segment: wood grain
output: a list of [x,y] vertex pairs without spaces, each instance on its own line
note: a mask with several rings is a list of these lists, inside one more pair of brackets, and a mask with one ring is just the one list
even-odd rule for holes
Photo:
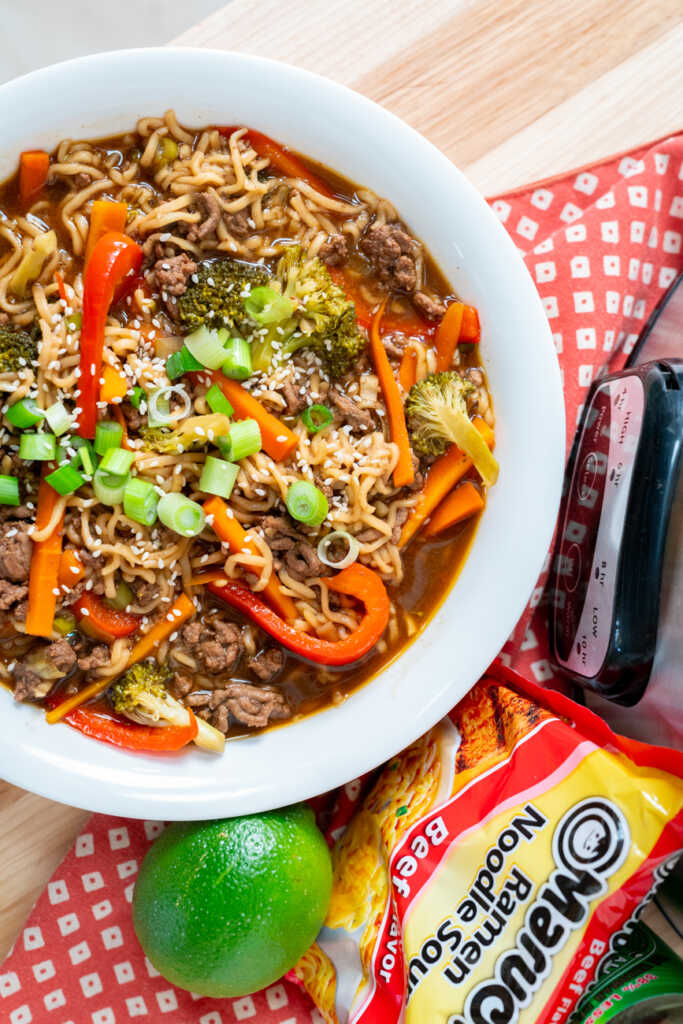
[[[679,0],[577,0],[570,5],[561,0],[286,0],[235,0],[175,41],[184,45],[238,50],[287,61],[328,76],[361,91],[408,121],[450,156],[488,196],[599,159],[683,128],[683,14]],[[87,818],[87,813],[47,801],[0,782],[0,960],[13,940],[36,897]]]

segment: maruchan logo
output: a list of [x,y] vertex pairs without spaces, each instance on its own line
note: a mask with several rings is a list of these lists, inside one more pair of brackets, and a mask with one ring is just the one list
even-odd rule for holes
[[630,834],[626,820],[618,807],[607,799],[591,797],[573,806],[561,819],[553,834],[552,849],[555,868],[526,912],[523,925],[516,934],[514,945],[497,957],[493,977],[479,984],[468,996],[463,1015],[450,1016],[448,1024],[515,1024],[521,1010],[530,1005],[534,994],[551,972],[553,959],[564,947],[573,931],[584,926],[590,914],[590,904],[606,893],[608,880],[624,862],[630,847]]

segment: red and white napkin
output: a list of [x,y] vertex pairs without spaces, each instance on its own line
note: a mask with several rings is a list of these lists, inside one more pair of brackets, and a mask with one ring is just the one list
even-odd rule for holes
[[[564,378],[568,443],[572,439],[587,390],[595,376],[621,369],[649,315],[683,267],[683,133],[594,166],[499,197],[490,204],[522,252],[546,309]],[[323,1019],[297,987],[284,980],[261,992],[245,998],[216,1000],[191,995],[170,985],[150,966],[138,944],[132,928],[130,909],[136,872],[150,844],[163,828],[162,824],[94,815],[48,884],[0,971],[0,1020],[9,1024],[122,1024],[133,1021],[175,1024],[323,1024]],[[501,656],[519,672],[541,683],[555,679],[548,649],[544,609],[540,607],[547,565],[527,608]],[[315,801],[323,826],[331,836],[349,820],[364,788],[356,779],[337,792]]]

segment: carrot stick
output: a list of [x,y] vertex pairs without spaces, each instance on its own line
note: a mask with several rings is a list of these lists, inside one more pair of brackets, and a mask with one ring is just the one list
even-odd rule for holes
[[[126,668],[149,657],[157,647],[198,611],[190,597],[183,593],[166,612],[133,647],[126,664]],[[54,724],[64,717],[70,711],[96,696],[108,687],[119,675],[97,680],[57,706],[46,713],[46,719],[49,724]]]
[[[228,505],[219,497],[213,497],[205,502],[203,506],[207,516],[212,516],[212,528],[221,540],[228,544],[233,553],[245,550],[253,554],[259,555],[259,549],[247,535],[245,530],[236,518],[230,512]],[[291,598],[283,592],[277,575],[273,572],[263,592],[272,608],[282,617],[286,619],[295,619],[297,615],[296,609]]]
[[58,574],[58,586],[70,589],[83,579],[85,575],[85,569],[81,561],[76,552],[72,549],[66,548],[61,553]]
[[115,202],[107,200],[95,200],[92,205],[89,228],[84,259],[86,265],[95,245],[102,236],[110,232],[116,232],[123,233],[125,228],[129,206],[123,202]]
[[448,528],[474,515],[483,509],[484,502],[479,492],[474,485],[469,482],[465,482],[452,491],[439,505],[427,524],[424,531],[425,537],[431,537]]
[[[419,494],[418,499],[403,527],[398,547],[403,547],[421,527],[427,519],[445,497],[472,467],[472,461],[453,444],[448,450],[435,461],[431,467],[425,483]],[[484,420],[476,416],[473,422],[489,446],[493,448],[495,437],[494,433]]]
[[108,364],[104,366],[102,375],[103,383],[100,388],[100,401],[111,403],[116,399],[120,399],[124,398],[128,391],[129,385],[126,377],[113,367]]
[[[30,567],[29,582],[28,608],[26,620],[26,632],[31,635],[47,637],[51,636],[57,600],[59,570],[62,544],[63,514],[52,532],[45,540],[34,542]],[[48,525],[59,497],[56,491],[43,478],[39,488],[35,528],[40,531]]]
[[462,325],[464,306],[462,302],[454,302],[448,307],[444,316],[440,323],[436,333],[437,368],[438,372],[450,370],[452,367],[454,354],[460,337]]
[[417,353],[415,349],[411,347],[407,347],[403,353],[399,367],[399,382],[404,392],[407,393],[416,381],[417,361]]
[[382,390],[387,410],[392,441],[399,446],[399,458],[393,473],[393,480],[396,488],[412,483],[414,479],[414,469],[402,399],[381,339],[380,325],[386,303],[385,299],[374,317],[370,337],[370,348],[375,368]]
[[20,156],[19,175],[19,188],[21,201],[26,202],[45,185],[48,175],[50,158],[47,152],[40,150],[22,152]]
[[68,304],[68,297],[63,279],[60,273],[56,271],[54,276],[58,287],[60,298],[67,306]]
[[459,342],[478,343],[480,336],[480,327],[478,313],[474,306],[465,305],[463,311],[463,316]]
[[122,433],[121,448],[128,450],[136,450],[131,447],[128,438],[128,429],[127,422],[123,413],[118,404],[114,404],[112,407],[112,413],[117,422],[122,427]]
[[280,420],[265,409],[263,405],[236,381],[227,378],[218,371],[214,371],[211,378],[221,389],[232,405],[237,419],[251,418],[257,421],[260,427],[263,449],[276,461],[281,461],[287,458],[298,445],[298,436]]

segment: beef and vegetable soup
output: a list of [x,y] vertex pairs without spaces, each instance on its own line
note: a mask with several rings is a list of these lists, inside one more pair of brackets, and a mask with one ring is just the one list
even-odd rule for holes
[[93,142],[62,141],[53,153],[24,152],[16,175],[0,188],[0,387],[3,392],[0,463],[0,677],[20,700],[41,705],[50,722],[63,721],[92,737],[131,749],[169,752],[190,743],[221,751],[225,736],[260,729],[338,701],[392,660],[429,619],[455,578],[496,475],[492,407],[479,354],[478,312],[457,297],[388,201],[323,169],[248,127],[187,129],[169,112],[162,118],[143,118],[129,135]]

